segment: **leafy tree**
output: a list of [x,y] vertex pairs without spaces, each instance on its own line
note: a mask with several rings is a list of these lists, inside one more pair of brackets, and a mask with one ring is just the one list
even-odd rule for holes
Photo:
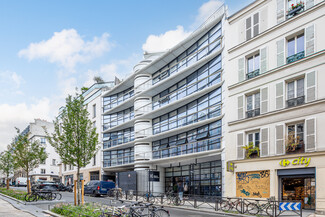
[[99,76],[96,76],[92,79],[97,83],[105,83],[103,79]]
[[20,131],[17,127],[17,135],[13,144],[12,150],[13,152],[13,156],[14,162],[16,167],[21,168],[26,172],[27,176],[27,189],[29,194],[30,192],[30,188],[29,175],[31,171],[38,167],[40,163],[46,160],[48,156],[47,152],[46,154],[45,146],[41,144],[38,140],[34,140],[34,141],[30,139],[30,133],[20,133]]
[[85,87],[82,87],[81,90],[82,93],[86,92],[89,88]]
[[94,128],[92,123],[88,116],[89,114],[84,103],[84,99],[82,95],[77,94],[75,98],[69,95],[66,99],[66,104],[65,108],[59,116],[54,122],[54,133],[50,135],[47,132],[48,139],[50,144],[55,148],[56,152],[60,155],[62,162],[67,165],[72,165],[77,167],[77,191],[78,205],[80,205],[80,168],[84,167],[89,164],[94,155],[98,150],[98,135],[96,132],[96,128]]
[[7,148],[7,150],[2,152],[0,155],[0,171],[4,174],[6,175],[6,186],[8,190],[9,188],[9,175],[13,173],[15,168],[12,152],[12,150],[10,144]]

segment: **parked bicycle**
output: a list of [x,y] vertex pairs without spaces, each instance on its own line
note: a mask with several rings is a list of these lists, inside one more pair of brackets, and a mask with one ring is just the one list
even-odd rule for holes
[[50,190],[49,192],[45,192],[33,191],[32,193],[26,194],[24,199],[25,199],[26,202],[35,202],[39,200],[48,200],[50,201],[55,200],[56,196],[56,194],[53,194]]
[[239,198],[234,201],[233,202],[232,198],[227,198],[226,200],[222,199],[220,203],[220,209],[225,212],[232,210],[235,210],[241,213],[242,213],[242,205],[246,206],[244,205],[246,204],[242,204],[242,200]]
[[279,209],[278,205],[277,205],[272,201],[269,199],[267,199],[267,202],[262,204],[260,204],[260,201],[256,200],[253,202],[248,202],[248,203],[245,208],[245,212],[247,212],[252,215],[263,214],[264,211],[267,215],[272,216],[274,211]]

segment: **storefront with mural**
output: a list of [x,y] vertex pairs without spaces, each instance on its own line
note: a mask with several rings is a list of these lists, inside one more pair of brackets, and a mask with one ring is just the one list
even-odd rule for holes
[[258,198],[263,199],[273,197],[277,200],[284,201],[301,201],[303,209],[311,209],[321,212],[325,211],[325,188],[323,188],[321,183],[325,180],[325,152],[318,152],[316,153],[309,153],[281,156],[277,156],[244,160],[232,161],[234,169],[232,171],[228,170],[226,177],[226,196],[248,198]]

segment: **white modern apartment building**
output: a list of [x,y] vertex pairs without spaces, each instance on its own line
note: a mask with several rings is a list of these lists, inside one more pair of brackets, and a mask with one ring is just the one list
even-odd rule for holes
[[[94,127],[96,127],[96,131],[98,134],[99,138],[98,138],[100,150],[96,153],[90,163],[85,167],[80,169],[80,178],[86,181],[85,183],[91,180],[102,180],[102,153],[101,149],[103,145],[101,144],[102,138],[101,130],[102,128],[102,102],[101,98],[103,91],[106,91],[114,86],[114,82],[106,82],[104,83],[96,83],[92,85],[89,89],[82,94],[85,100],[85,104],[89,113],[89,118],[92,122]],[[62,183],[67,184],[72,184],[73,180],[77,180],[77,168],[71,165],[61,164],[60,175]],[[63,109],[64,107],[60,108]]]
[[[45,151],[48,155],[47,159],[43,162],[36,168],[30,172],[30,177],[32,182],[41,180],[54,181],[59,181],[59,168],[58,163],[60,163],[60,156],[56,153],[54,149],[46,139],[47,136],[45,132],[44,126],[49,134],[54,133],[54,123],[39,119],[35,119],[35,121],[29,124],[20,134],[25,134],[29,133],[29,139],[32,141],[39,141],[40,144],[45,146]],[[16,178],[22,175],[16,174]],[[20,173],[23,174],[25,173]]]
[[[114,179],[116,173],[124,171],[137,171],[137,191],[144,191],[163,192],[172,189],[181,181],[187,188],[186,193],[212,195],[220,195],[224,185],[222,173],[224,166],[223,151],[225,144],[223,137],[223,128],[225,124],[223,117],[225,112],[223,103],[225,86],[223,74],[224,56],[224,27],[226,8],[222,6],[197,30],[187,38],[165,53],[145,53],[145,59],[134,67],[134,72],[122,82],[103,94],[103,164],[104,176]],[[155,178],[148,186],[148,170],[153,171]]]
[[325,212],[325,191],[322,183],[325,179],[325,87],[322,82],[325,81],[325,27],[325,2],[318,0],[258,0],[247,6],[227,19],[228,23],[226,30],[226,47],[228,59],[225,68],[227,72],[228,90],[227,118],[228,132],[225,136],[226,142],[226,158],[232,163],[225,175],[226,188],[224,196],[232,196],[254,198],[263,198],[274,197],[278,200],[295,200],[302,201],[304,209],[315,209],[320,212]]

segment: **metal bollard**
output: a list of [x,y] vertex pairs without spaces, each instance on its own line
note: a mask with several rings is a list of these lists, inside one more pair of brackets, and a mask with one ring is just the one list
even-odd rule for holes
[[163,204],[163,197],[165,196],[161,195],[161,204]]
[[137,191],[135,192],[136,196],[136,201],[138,201],[138,192]]
[[197,200],[198,199],[194,198],[194,208],[197,208]]

